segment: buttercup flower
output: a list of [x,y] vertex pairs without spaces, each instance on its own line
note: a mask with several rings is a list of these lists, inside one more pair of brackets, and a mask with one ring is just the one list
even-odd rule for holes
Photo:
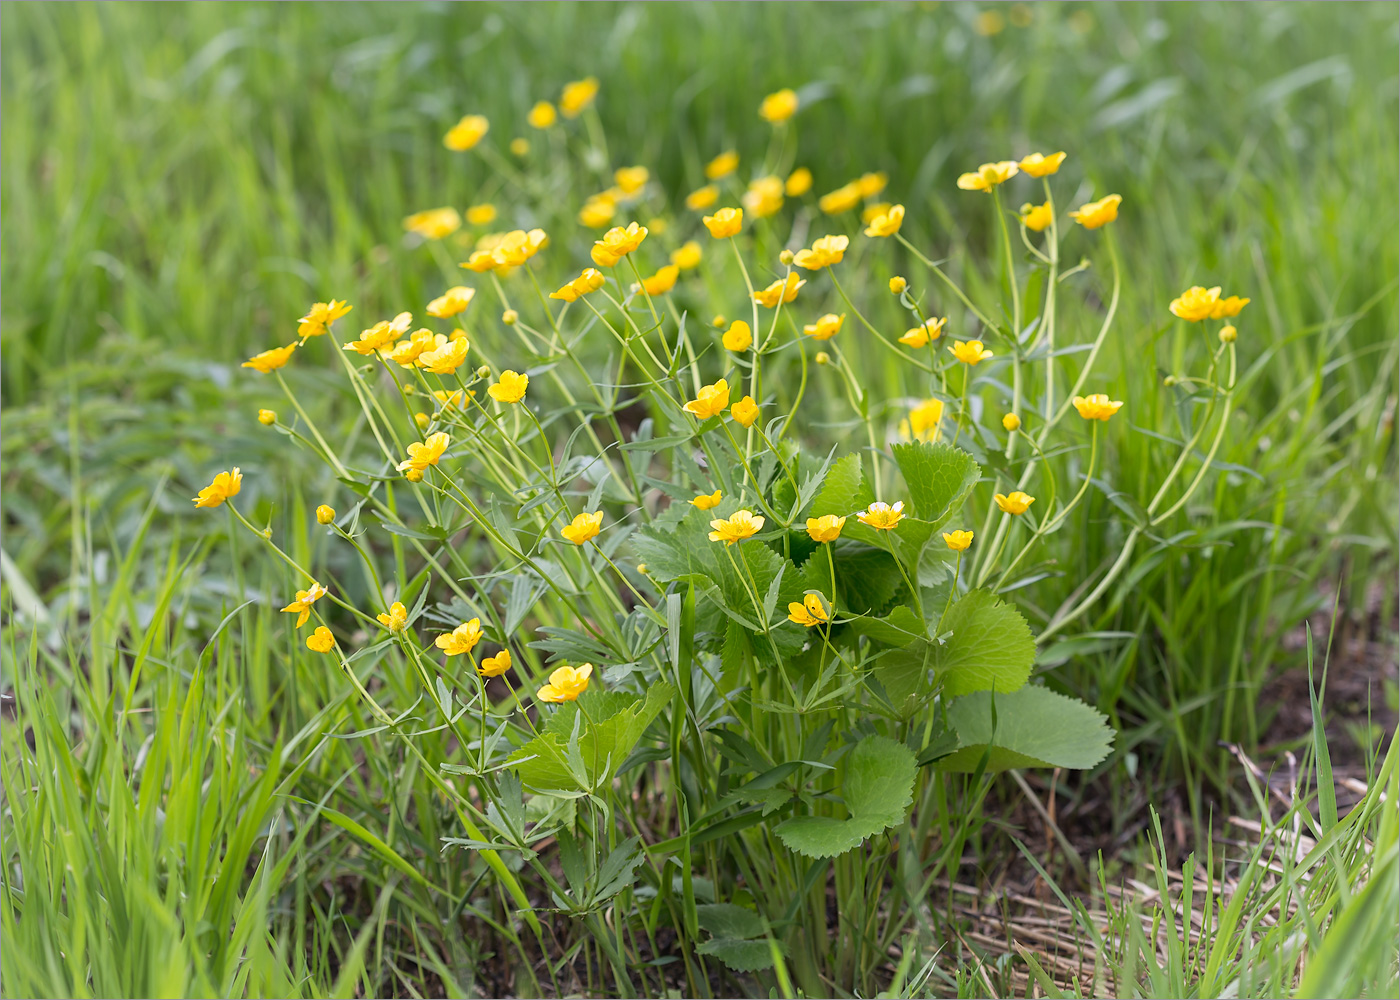
[[818,518],[807,518],[806,529],[811,539],[816,542],[822,543],[835,541],[840,535],[847,517],[828,514]]
[[642,280],[642,286],[648,295],[655,296],[668,292],[674,287],[680,272],[679,266],[671,263],[659,269],[656,273]]
[[240,367],[251,368],[265,374],[282,367],[286,364],[298,346],[295,342],[285,346],[268,349],[256,355],[243,363]]
[[840,262],[849,244],[849,238],[843,235],[827,235],[814,241],[812,248],[799,250],[794,256],[794,264],[808,270],[818,270]]
[[699,188],[687,195],[685,202],[686,208],[692,211],[701,211],[711,207],[718,202],[719,188],[711,183]]
[[1053,212],[1048,201],[1040,205],[1035,205],[1027,203],[1022,206],[1020,212],[1020,221],[1027,229],[1037,232],[1042,232],[1053,223]]
[[829,340],[840,331],[844,323],[845,315],[825,314],[814,323],[804,325],[804,333],[818,340]]
[[1111,194],[1095,202],[1088,203],[1069,213],[1070,217],[1087,229],[1096,229],[1116,219],[1122,198],[1119,194]]
[[856,516],[863,523],[872,528],[883,530],[891,530],[895,528],[903,516],[903,501],[898,501],[892,506],[886,503],[878,501],[870,504],[866,511],[859,512]]
[[493,270],[498,266],[494,253],[490,250],[484,249],[478,249],[472,253],[467,262],[462,262],[459,266],[477,273],[482,273]]
[[[442,390],[434,390],[433,395],[443,409],[455,407],[459,409],[464,409],[464,392],[459,389],[450,391]],[[469,394],[475,397],[475,391],[471,390]]]
[[297,591],[295,600],[280,610],[283,612],[297,614],[295,628],[301,628],[309,618],[311,606],[328,592],[319,582],[313,581],[309,589]]
[[637,249],[648,235],[648,230],[634,221],[626,227],[614,227],[604,234],[603,238],[595,242],[591,252],[594,262],[600,267],[614,266],[622,257]]
[[617,169],[614,173],[614,180],[624,195],[631,195],[641,190],[649,179],[649,170],[644,166],[631,166]]
[[1217,286],[1207,289],[1200,286],[1192,286],[1169,304],[1169,308],[1172,314],[1186,321],[1195,322],[1211,317],[1218,304],[1221,288]]
[[940,424],[945,408],[943,401],[936,398],[928,398],[911,409],[909,416],[909,427],[912,437],[921,441],[937,440],[940,432]]
[[707,178],[711,180],[718,180],[734,172],[739,162],[739,157],[736,151],[728,150],[713,158],[706,166],[704,171]]
[[396,467],[401,472],[412,470],[421,473],[430,465],[437,465],[450,443],[450,436],[444,432],[436,432],[426,438],[424,442],[410,442],[407,447],[408,458]]
[[931,341],[940,337],[947,321],[946,317],[930,317],[921,325],[910,329],[898,339],[900,343],[915,349],[926,347]]
[[775,308],[781,302],[788,303],[794,300],[800,288],[806,283],[805,279],[799,279],[796,272],[788,273],[787,279],[775,281],[764,289],[753,294],[754,301],[767,308]]
[[802,603],[794,602],[789,603],[789,620],[805,627],[810,627],[830,622],[830,615],[825,603],[821,596],[816,594],[806,594]]
[[703,510],[711,509],[719,504],[722,498],[722,491],[718,489],[710,494],[701,494],[694,497],[689,503],[698,509]]
[[890,279],[888,285],[890,292],[895,295],[900,295],[908,288],[908,281],[902,276],[897,275]]
[[1021,425],[1021,419],[1016,413],[1006,413],[1002,419],[1002,424],[1005,430],[1009,432],[1013,432],[1019,429]]
[[902,225],[905,213],[904,205],[893,205],[886,211],[875,216],[865,230],[865,235],[872,237],[889,237],[898,233]]
[[946,532],[941,535],[949,549],[960,552],[966,550],[971,544],[975,533],[970,530],[956,530],[950,533]]
[[1124,405],[1122,401],[1113,401],[1105,394],[1093,394],[1087,397],[1075,396],[1071,401],[1081,417],[1087,420],[1098,420],[1106,422]]
[[299,319],[298,335],[304,340],[310,337],[326,333],[331,323],[347,314],[352,308],[345,300],[338,301],[333,299],[328,302],[315,302],[305,315]]
[[511,404],[520,402],[525,396],[529,381],[529,375],[506,370],[501,373],[499,381],[488,388],[488,394],[494,399],[499,402]]
[[741,208],[726,207],[720,209],[713,215],[703,217],[703,222],[713,238],[720,239],[734,236],[741,230],[743,221],[743,212]]
[[961,174],[956,182],[959,189],[988,192],[1017,174],[1020,168],[1016,161],[1001,161],[981,164],[976,172]]
[[729,405],[730,390],[726,379],[721,378],[714,383],[702,387],[697,394],[697,398],[686,403],[683,409],[697,417],[697,419],[704,420],[722,413]]
[[860,187],[857,182],[851,182],[822,196],[818,202],[818,206],[822,212],[832,215],[836,215],[853,209],[859,205],[862,199]]
[[530,144],[528,140],[523,137],[516,137],[511,140],[508,147],[512,154],[518,157],[523,157],[527,155],[530,149]]
[[328,653],[334,648],[335,640],[332,632],[326,626],[319,626],[306,640],[306,646],[314,652],[323,653]]
[[892,205],[887,202],[876,202],[869,203],[862,209],[860,217],[862,225],[868,226],[872,222],[878,217],[886,213],[891,209]]
[[454,628],[453,632],[441,634],[435,638],[435,646],[443,650],[446,656],[450,657],[468,653],[479,643],[483,636],[479,618],[474,618]]
[[277,415],[275,411],[268,409],[259,409],[257,416],[258,421],[265,426],[269,426],[274,425],[277,421]]
[[728,350],[738,353],[746,351],[752,346],[753,340],[750,324],[742,320],[735,320],[722,337],[722,344]]
[[240,492],[242,475],[239,468],[235,467],[230,471],[222,472],[215,475],[210,485],[201,489],[197,497],[192,499],[195,506],[201,508],[211,508],[219,506]]
[[429,315],[438,318],[448,318],[456,315],[466,310],[475,296],[475,290],[465,286],[455,286],[450,288],[441,296],[431,301],[428,305],[426,311]]
[[707,537],[713,542],[723,541],[729,546],[752,536],[762,529],[766,519],[761,516],[755,516],[752,511],[745,509],[737,510],[729,519],[715,519],[710,522],[712,530]]
[[784,201],[784,185],[782,180],[775,176],[770,175],[758,178],[751,182],[741,200],[743,207],[757,218],[766,218],[775,214],[782,208]]
[[550,297],[568,302],[574,302],[579,298],[603,287],[606,280],[601,272],[593,268],[587,268],[579,276],[552,293]]
[[481,676],[489,678],[500,676],[510,669],[512,665],[511,655],[508,649],[503,649],[495,656],[483,658],[478,667],[478,672]]
[[601,228],[611,222],[616,212],[616,204],[612,198],[605,194],[590,196],[580,210],[577,217],[580,224],[589,228]]
[[692,240],[687,242],[670,254],[670,262],[683,271],[692,269],[698,266],[702,258],[702,248],[698,242]]
[[810,170],[805,167],[798,167],[789,174],[784,186],[784,192],[789,197],[799,197],[810,191],[813,183],[813,178]]
[[548,101],[541,100],[536,103],[527,114],[527,123],[532,127],[538,129],[547,129],[557,122],[557,113],[553,104]]
[[412,315],[407,312],[399,313],[393,321],[382,321],[363,331],[358,339],[344,344],[343,349],[352,350],[363,356],[369,356],[393,343],[400,336],[407,332],[412,322]]
[[465,362],[470,344],[464,337],[450,340],[445,344],[432,350],[426,351],[419,356],[416,362],[418,366],[438,374],[451,374]]
[[994,356],[994,352],[986,349],[981,341],[973,340],[968,342],[956,341],[948,349],[958,360],[973,367],[981,361]]
[[497,211],[494,205],[489,203],[482,203],[469,206],[465,212],[465,216],[468,223],[475,226],[484,226],[489,224],[497,218]]
[[403,632],[407,625],[407,608],[400,602],[393,602],[388,613],[380,613],[376,616],[378,621],[394,633]]
[[586,663],[576,669],[570,666],[562,666],[552,672],[548,683],[538,690],[537,697],[542,701],[549,703],[558,703],[575,700],[587,689],[593,666]]
[[1019,168],[1033,178],[1039,178],[1056,173],[1067,155],[1064,151],[1060,151],[1047,156],[1038,152],[1030,154],[1019,161]]
[[1227,298],[1221,298],[1215,304],[1210,315],[1211,319],[1231,318],[1237,316],[1251,300],[1232,295]]
[[1221,328],[1218,334],[1219,340],[1223,343],[1234,343],[1237,338],[1237,330],[1235,326],[1227,324]]
[[733,419],[743,427],[748,428],[753,424],[759,415],[759,407],[751,396],[746,395],[731,408],[730,412]]
[[1007,514],[1018,515],[1025,513],[1036,499],[1021,491],[1014,491],[1009,496],[998,493],[993,496],[998,507]]
[[527,232],[523,230],[515,230],[504,234],[492,249],[498,267],[512,267],[522,265],[548,243],[548,236],[542,228],[536,228]]
[[321,504],[316,509],[315,513],[318,524],[325,525],[331,524],[335,520],[336,514],[335,510],[327,504]]
[[593,101],[599,91],[599,83],[597,79],[591,76],[581,80],[568,83],[562,90],[560,102],[560,111],[568,118],[575,118]]
[[409,339],[400,342],[392,347],[388,355],[390,359],[406,368],[414,367],[419,357],[424,353],[446,345],[448,337],[424,328],[413,332]]
[[417,234],[425,239],[432,240],[440,239],[456,231],[461,225],[461,217],[455,208],[443,207],[412,214],[403,220],[404,229]]
[[479,115],[466,115],[444,135],[444,144],[448,149],[456,151],[466,151],[476,146],[489,130],[489,122],[486,117]]
[[793,90],[786,88],[768,95],[764,98],[759,109],[759,116],[773,124],[784,122],[791,118],[798,108],[799,104],[799,99]]
[[887,186],[888,178],[884,172],[870,172],[863,175],[854,182],[863,198],[872,198],[878,195]]
[[574,517],[571,523],[560,529],[561,536],[576,545],[582,545],[600,533],[603,514],[602,510],[591,513],[581,513]]

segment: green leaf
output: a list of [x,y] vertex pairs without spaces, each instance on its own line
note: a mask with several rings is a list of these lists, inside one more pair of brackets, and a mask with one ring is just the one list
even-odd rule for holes
[[925,627],[911,608],[905,605],[898,605],[884,618],[859,618],[850,623],[853,631],[879,642],[896,647],[905,647],[920,639],[927,638]]
[[699,905],[696,909],[699,926],[715,938],[739,940],[762,937],[766,931],[761,918],[752,911],[733,904],[721,903]]
[[984,691],[953,700],[948,709],[948,724],[958,735],[960,748],[934,765],[947,770],[973,773],[990,745],[987,772],[1029,767],[1058,767],[1082,769],[1092,768],[1107,756],[1113,740],[1113,730],[1106,725],[1106,717],[1089,705],[1040,686],[1026,686],[1015,692],[995,695],[996,731],[992,731],[992,695]]
[[891,706],[901,716],[907,717],[920,702],[916,696],[929,690],[928,671],[934,660],[932,642],[922,641],[883,654],[876,659],[871,673],[884,689]]
[[[711,955],[718,958],[731,969],[738,972],[755,972],[769,968],[774,964],[770,944],[767,940],[710,939],[704,942],[696,949],[700,954]],[[786,949],[782,942],[775,942],[782,953],[786,954]]]
[[946,523],[959,509],[982,473],[970,454],[949,444],[914,441],[893,446],[891,450],[908,487],[913,517],[929,522],[934,530]]
[[1015,608],[1002,602],[989,590],[973,590],[958,600],[949,610],[941,627],[942,631],[952,633],[943,645],[936,647],[935,667],[942,677],[944,694],[954,697],[980,691],[1012,692],[1022,687],[1028,679],[1036,651],[1028,624]]
[[917,769],[913,751],[903,744],[884,736],[872,735],[860,741],[848,757],[841,791],[849,816],[844,820],[820,816],[795,817],[780,824],[774,831],[788,848],[809,858],[834,857],[853,849],[867,838],[901,822],[910,803]]
[[828,515],[846,516],[861,508],[859,497],[862,480],[861,460],[859,453],[851,453],[832,463],[808,514],[812,518]]
[[[547,724],[545,730],[517,750],[507,759],[507,763],[515,766],[523,782],[531,787],[544,790],[592,790],[615,775],[649,726],[673,695],[672,685],[662,682],[649,689],[645,699],[637,699],[605,720],[581,727],[576,747],[572,746],[573,715],[569,719],[569,733],[564,735]],[[579,760],[587,780],[586,786],[575,777]],[[570,767],[570,757],[574,757],[574,767]]]

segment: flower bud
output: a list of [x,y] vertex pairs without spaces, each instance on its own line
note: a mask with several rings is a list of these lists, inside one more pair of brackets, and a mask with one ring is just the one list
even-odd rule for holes
[[712,321],[712,326],[718,329],[722,329],[728,325],[726,317],[722,314],[716,314]]
[[1177,377],[1173,375],[1168,375],[1163,380],[1163,385],[1167,387],[1171,387],[1176,385],[1178,381]]
[[270,540],[272,537],[272,530],[270,526],[266,526],[260,533],[265,539]]
[[266,426],[271,426],[277,422],[277,413],[269,409],[260,409],[257,414],[257,418],[260,423]]
[[518,322],[519,316],[518,312],[513,309],[507,309],[502,314],[501,319],[504,324],[510,326],[514,325]]
[[423,470],[415,469],[410,468],[405,473],[405,479],[414,483],[421,482],[423,478]]
[[1221,328],[1218,335],[1221,342],[1227,344],[1235,342],[1237,338],[1237,331],[1234,325],[1227,325]]
[[316,507],[316,518],[318,523],[322,525],[327,525],[331,523],[335,520],[336,514],[335,510],[328,505],[323,504]]
[[893,276],[889,281],[889,289],[892,294],[897,295],[903,293],[908,286],[907,280],[902,276]]
[[522,137],[518,137],[511,140],[509,147],[512,154],[518,157],[524,157],[529,153],[530,147],[529,141]]
[[426,429],[431,422],[430,416],[425,412],[419,411],[414,414],[414,420],[420,429]]
[[779,258],[781,263],[785,265],[791,265],[795,255],[790,249],[784,249],[780,254]]
[[640,574],[646,575],[647,571],[647,565],[644,563],[639,563],[636,567],[636,571]]
[[1006,413],[1002,419],[1002,424],[1005,430],[1009,432],[1014,432],[1020,428],[1021,424],[1021,419],[1016,413]]
[[828,353],[824,351],[820,351],[815,356],[814,361],[819,365],[827,365],[830,361],[830,357]]
[[476,370],[477,377],[484,379],[489,377],[491,373],[489,366],[483,365]]

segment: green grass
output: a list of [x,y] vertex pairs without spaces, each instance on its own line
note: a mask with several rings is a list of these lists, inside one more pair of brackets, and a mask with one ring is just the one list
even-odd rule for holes
[[[599,114],[614,165],[645,162],[674,201],[700,181],[700,162],[729,145],[756,162],[767,136],[753,111],[760,96],[784,84],[805,87],[797,160],[814,168],[818,194],[866,170],[887,170],[916,245],[932,248],[983,302],[1003,287],[985,200],[954,189],[961,169],[1032,148],[1066,148],[1081,194],[1123,193],[1117,239],[1126,278],[1102,388],[1130,405],[1108,435],[1113,487],[1137,496],[1160,479],[1174,452],[1134,428],[1187,428],[1200,413],[1161,377],[1200,369],[1203,348],[1164,307],[1187,284],[1219,284],[1255,299],[1241,321],[1239,410],[1206,488],[1162,529],[1177,544],[1143,558],[1081,626],[1133,638],[1075,639],[1041,658],[1047,679],[1103,708],[1120,732],[1117,752],[1095,777],[1122,804],[1184,788],[1202,854],[1212,814],[1254,806],[1221,739],[1255,747],[1276,708],[1259,697],[1274,670],[1303,663],[1284,637],[1325,605],[1344,570],[1343,608],[1394,607],[1396,322],[1396,213],[1396,12],[1385,5],[1036,5],[1031,25],[982,39],[972,29],[977,5],[570,6],[294,5],[7,5],[0,9],[5,224],[0,240],[5,586],[20,614],[6,620],[3,673],[24,725],[5,725],[5,788],[35,788],[0,821],[6,867],[7,995],[316,995],[552,989],[483,870],[438,847],[450,830],[416,759],[383,733],[342,741],[323,734],[371,729],[376,721],[300,650],[269,602],[285,585],[253,546],[186,502],[213,469],[242,464],[249,515],[354,588],[361,570],[306,533],[305,512],[338,487],[250,418],[281,398],[237,362],[286,336],[313,298],[350,297],[364,323],[435,295],[454,268],[402,238],[401,217],[421,207],[509,199],[480,158],[447,155],[440,134],[461,112],[486,112],[502,148],[533,101],[590,72],[602,78]],[[1103,954],[1151,996],[1242,978],[1239,995],[1268,995],[1298,986],[1281,957],[1303,934],[1311,955],[1301,995],[1377,988],[1395,973],[1375,927],[1394,883],[1394,839],[1373,794],[1395,779],[1390,761],[1372,768],[1372,797],[1319,857],[1313,881],[1249,882],[1237,920],[1303,902],[1239,953],[1243,925],[1162,956],[1128,931]],[[1096,489],[1020,599],[1035,627],[1122,544],[1099,526],[1118,514]],[[556,236],[546,277],[570,277],[587,248],[571,214],[601,180],[551,174],[549,196],[513,209],[512,224],[545,223]],[[323,426],[344,437],[358,417],[330,371],[306,364],[290,377]],[[1109,287],[1102,253],[1073,290],[1073,339],[1091,337]],[[883,261],[842,275],[879,323],[899,324]],[[971,967],[920,970],[906,969],[910,993],[981,993]],[[863,369],[896,406],[910,388],[873,353]],[[1331,950],[1352,934],[1367,942],[1353,979]],[[386,675],[393,705],[413,703],[410,679]],[[427,760],[448,759],[453,748],[435,734],[419,744]],[[1141,821],[1126,806],[1104,820],[1117,833]],[[992,379],[979,388],[987,407],[1006,405]],[[991,833],[973,838],[980,852],[1007,848]]]

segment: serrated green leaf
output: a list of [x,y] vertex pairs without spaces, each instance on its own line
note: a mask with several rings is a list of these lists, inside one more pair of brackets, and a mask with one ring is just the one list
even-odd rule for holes
[[541,790],[591,790],[614,775],[634,748],[652,721],[672,697],[673,687],[663,682],[650,687],[644,700],[637,700],[605,720],[581,727],[577,743],[546,726],[545,730],[517,750],[507,759],[507,763],[515,766],[525,784]]
[[[773,964],[770,943],[766,940],[711,939],[702,943],[696,950],[700,953],[718,958],[731,969],[738,972],[755,972],[770,968]],[[776,942],[780,950],[785,953],[786,949],[781,942]]]
[[832,463],[807,516],[815,518],[827,515],[845,516],[860,508],[858,498],[863,477],[859,453],[851,453]]
[[885,736],[873,735],[861,740],[848,757],[841,791],[849,816],[844,820],[819,816],[796,817],[779,824],[774,831],[788,848],[807,857],[816,858],[834,857],[856,847],[867,838],[901,822],[910,803],[917,769],[914,753],[907,746]]
[[915,441],[894,445],[891,450],[908,488],[913,516],[930,523],[932,529],[940,527],[957,512],[982,473],[980,468],[969,453],[945,443]]
[[984,691],[953,700],[948,709],[948,724],[958,734],[960,748],[934,765],[947,770],[970,773],[975,771],[989,745],[988,772],[1027,767],[1090,768],[1102,761],[1110,750],[1114,734],[1103,715],[1089,705],[1040,686],[1026,686],[1015,692],[995,695],[996,731],[992,731],[992,695]]
[[733,904],[720,903],[698,905],[696,909],[699,926],[714,938],[739,940],[761,937],[765,932],[763,920],[755,912]]
[[1036,651],[1028,624],[1015,608],[1002,602],[988,590],[972,590],[952,605],[939,628],[951,634],[946,642],[935,650],[935,667],[942,679],[944,694],[954,697],[980,691],[1012,692],[1022,687],[1028,678]]

